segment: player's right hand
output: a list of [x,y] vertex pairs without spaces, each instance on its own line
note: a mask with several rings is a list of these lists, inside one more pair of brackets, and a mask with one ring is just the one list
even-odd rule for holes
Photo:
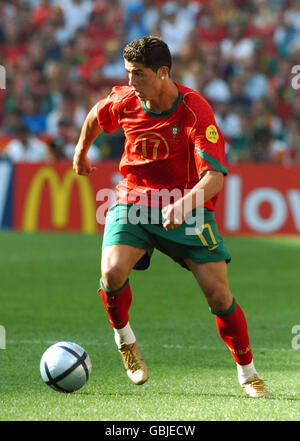
[[80,175],[87,176],[91,175],[91,173],[93,173],[96,168],[97,167],[92,166],[90,161],[86,156],[82,156],[75,153],[74,157],[73,158],[73,169],[76,173]]

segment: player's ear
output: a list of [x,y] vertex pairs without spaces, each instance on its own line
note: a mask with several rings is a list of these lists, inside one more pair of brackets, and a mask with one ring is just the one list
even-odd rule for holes
[[163,81],[164,80],[168,77],[169,70],[167,66],[163,66],[159,68],[157,72],[158,73],[158,77]]

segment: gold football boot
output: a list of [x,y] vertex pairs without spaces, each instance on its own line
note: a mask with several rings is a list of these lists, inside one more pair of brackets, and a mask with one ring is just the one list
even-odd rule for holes
[[260,397],[272,395],[266,390],[265,386],[264,381],[259,378],[257,374],[255,374],[247,380],[243,385],[242,383],[242,387],[247,395],[251,397]]
[[119,350],[121,355],[126,372],[130,380],[135,384],[140,385],[146,382],[149,377],[148,370],[147,366],[143,360],[139,351],[138,344],[136,340],[133,344],[126,344],[121,342],[121,346]]

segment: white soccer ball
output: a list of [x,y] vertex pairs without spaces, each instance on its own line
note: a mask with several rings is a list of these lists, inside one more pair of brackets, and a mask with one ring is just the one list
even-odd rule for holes
[[43,380],[47,385],[56,390],[61,392],[70,393],[79,389],[86,383],[91,372],[91,361],[89,356],[85,350],[82,347],[75,343],[62,341],[54,344],[45,351],[40,362],[40,372]]

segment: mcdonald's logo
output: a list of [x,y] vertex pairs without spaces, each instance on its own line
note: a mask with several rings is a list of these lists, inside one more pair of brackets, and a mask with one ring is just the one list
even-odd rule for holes
[[38,227],[38,218],[42,197],[44,184],[48,183],[50,192],[51,208],[51,221],[53,226],[59,229],[62,229],[67,226],[70,216],[70,206],[72,190],[74,185],[78,187],[81,222],[82,226],[81,230],[86,233],[92,233],[97,232],[96,209],[96,201],[93,189],[88,179],[78,175],[71,169],[67,170],[62,178],[59,177],[58,173],[54,168],[47,166],[43,166],[36,172],[31,181],[26,194],[22,224],[22,229],[27,232],[37,231]]

